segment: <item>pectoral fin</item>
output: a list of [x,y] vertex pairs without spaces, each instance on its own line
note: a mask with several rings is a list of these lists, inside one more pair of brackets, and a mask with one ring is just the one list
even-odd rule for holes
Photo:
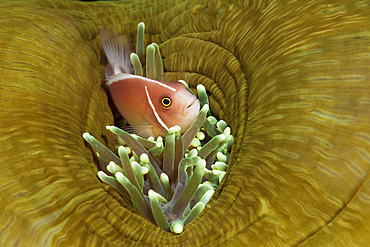
[[122,127],[122,131],[123,130],[131,134],[135,134],[142,137],[147,139],[147,138],[151,136],[155,137],[154,131],[154,127],[150,125],[151,126],[138,125],[136,126],[128,126]]

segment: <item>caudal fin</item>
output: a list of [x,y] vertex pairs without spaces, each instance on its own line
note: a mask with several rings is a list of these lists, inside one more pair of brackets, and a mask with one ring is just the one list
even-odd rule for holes
[[106,67],[106,78],[112,75],[122,73],[132,73],[132,65],[130,59],[130,54],[133,50],[132,44],[127,37],[123,36],[113,29],[106,26],[102,26],[100,30],[100,37],[103,48],[108,59],[110,63]]

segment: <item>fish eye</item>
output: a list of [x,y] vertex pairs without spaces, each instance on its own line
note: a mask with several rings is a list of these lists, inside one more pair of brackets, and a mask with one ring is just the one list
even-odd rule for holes
[[161,103],[163,107],[167,109],[171,108],[172,104],[172,102],[171,98],[170,98],[166,96],[165,96],[161,98]]

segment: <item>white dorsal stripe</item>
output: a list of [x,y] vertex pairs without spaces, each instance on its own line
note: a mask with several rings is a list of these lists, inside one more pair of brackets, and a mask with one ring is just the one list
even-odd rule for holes
[[157,120],[166,131],[168,131],[168,127],[166,125],[162,120],[158,114],[150,98],[149,93],[147,89],[147,86],[145,86],[146,95],[149,103],[155,116]]
[[171,90],[173,91],[177,91],[176,89],[172,87],[158,81],[148,78],[136,75],[123,73],[119,73],[121,74],[116,74],[108,78],[107,77],[107,82],[108,86],[115,82],[119,80],[130,79],[139,79],[154,83],[161,86]]

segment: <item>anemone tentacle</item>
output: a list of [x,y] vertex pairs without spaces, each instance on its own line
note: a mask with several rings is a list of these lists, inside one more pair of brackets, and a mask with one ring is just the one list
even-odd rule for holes
[[[118,166],[114,161],[110,161],[107,169],[114,177],[108,175],[101,171],[97,172],[100,179],[113,187],[122,195],[132,201],[133,207],[163,230],[179,234],[205,207],[213,195],[214,190],[221,181],[227,168],[225,162],[217,161],[211,166],[212,171],[205,169],[209,156],[214,153],[211,160],[215,160],[216,153],[220,153],[222,157],[230,155],[226,151],[220,152],[221,146],[227,145],[227,141],[230,136],[230,132],[226,135],[222,134],[214,137],[200,149],[194,148],[185,153],[183,139],[180,134],[181,128],[176,126],[170,128],[165,139],[166,146],[161,149],[163,153],[162,169],[156,163],[154,158],[139,142],[143,143],[147,147],[153,149],[155,145],[151,138],[145,139],[138,137],[134,137],[124,131],[112,126],[106,127],[120,137],[133,151],[130,158],[124,146],[118,147],[118,156],[112,153],[98,141],[86,132],[82,136],[94,148],[103,160],[120,160]],[[205,120],[205,114],[208,110],[208,105],[204,105],[191,128],[199,131]],[[162,152],[155,152],[156,156],[160,156]],[[163,144],[161,138],[157,143]],[[227,133],[227,128],[223,131]],[[203,158],[207,158],[207,162]]]

